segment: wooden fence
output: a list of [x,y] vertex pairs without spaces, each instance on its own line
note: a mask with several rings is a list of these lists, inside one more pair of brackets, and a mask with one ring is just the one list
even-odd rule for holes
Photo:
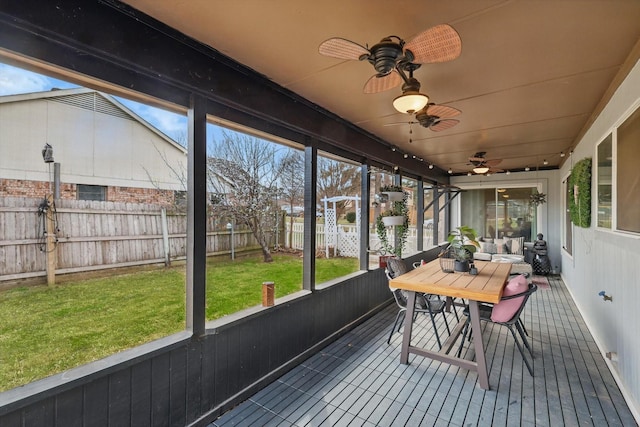
[[[184,213],[167,212],[164,216],[160,207],[156,205],[68,200],[56,200],[54,218],[57,230],[55,249],[57,274],[80,272],[110,268],[134,266],[184,259],[186,252],[186,217]],[[13,198],[0,198],[0,283],[4,281],[46,276],[47,256],[45,214],[42,208],[43,199]],[[209,254],[222,254],[231,252],[231,234],[217,217],[210,216],[207,222],[207,250]],[[238,252],[258,247],[257,242],[249,230],[233,230],[233,248]]]

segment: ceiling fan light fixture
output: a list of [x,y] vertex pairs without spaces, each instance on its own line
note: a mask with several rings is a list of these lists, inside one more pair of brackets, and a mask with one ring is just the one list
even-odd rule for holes
[[489,167],[483,166],[473,167],[473,172],[477,174],[484,174],[488,172],[489,171]]
[[429,98],[425,95],[416,91],[406,91],[401,95],[395,98],[393,102],[394,108],[398,111],[405,114],[411,114],[424,108],[428,104]]

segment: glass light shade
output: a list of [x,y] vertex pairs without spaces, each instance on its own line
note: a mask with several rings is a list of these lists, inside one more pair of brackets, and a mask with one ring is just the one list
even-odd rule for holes
[[418,92],[408,91],[394,99],[393,104],[394,108],[400,112],[407,114],[411,114],[422,109],[428,104],[429,98],[425,95]]
[[483,174],[488,172],[489,170],[489,168],[485,166],[481,166],[473,168],[474,173],[479,174]]

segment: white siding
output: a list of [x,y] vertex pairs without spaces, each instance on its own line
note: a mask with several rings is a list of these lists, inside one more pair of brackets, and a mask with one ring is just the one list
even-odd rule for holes
[[[58,102],[53,99],[36,99],[0,103],[0,178],[45,181],[49,180],[48,167],[42,160],[41,151],[45,143],[52,144],[54,151],[54,160],[61,164],[61,182],[66,183],[151,188],[155,187],[147,175],[151,176],[160,189],[185,190],[166,163],[178,170],[186,170],[186,153],[123,111],[114,106],[113,111],[121,114],[111,114],[111,110],[99,109],[108,113],[94,111],[83,106]],[[110,103],[99,97],[101,103]]]
[[[638,262],[640,258],[640,236],[600,230],[594,227],[595,221],[592,217],[592,227],[587,229],[574,227],[573,256],[563,253],[562,265],[563,277],[602,352],[617,352],[619,362],[611,364],[620,385],[637,417],[640,412],[640,336],[637,332],[640,322],[640,270]],[[574,163],[586,157],[596,158],[596,146],[640,100],[640,62],[638,62],[600,115],[574,150],[573,158]],[[613,302],[605,301],[597,294],[603,290],[613,298]],[[567,176],[571,167],[571,162],[566,162],[561,171],[561,176]],[[594,188],[592,200],[597,200]],[[640,156],[640,144],[638,144],[638,156]],[[592,206],[592,215],[596,208]]]

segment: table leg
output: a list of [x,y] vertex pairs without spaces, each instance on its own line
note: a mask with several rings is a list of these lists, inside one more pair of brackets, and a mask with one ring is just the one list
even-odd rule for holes
[[478,378],[480,387],[486,390],[490,390],[487,367],[481,330],[478,302],[477,301],[469,300],[469,306],[472,332],[477,366]]
[[404,327],[403,339],[401,349],[401,353],[400,362],[403,364],[408,364],[408,360],[409,348],[411,340],[413,321],[415,307],[416,293],[411,291],[407,293],[408,295],[407,305],[405,314]]

